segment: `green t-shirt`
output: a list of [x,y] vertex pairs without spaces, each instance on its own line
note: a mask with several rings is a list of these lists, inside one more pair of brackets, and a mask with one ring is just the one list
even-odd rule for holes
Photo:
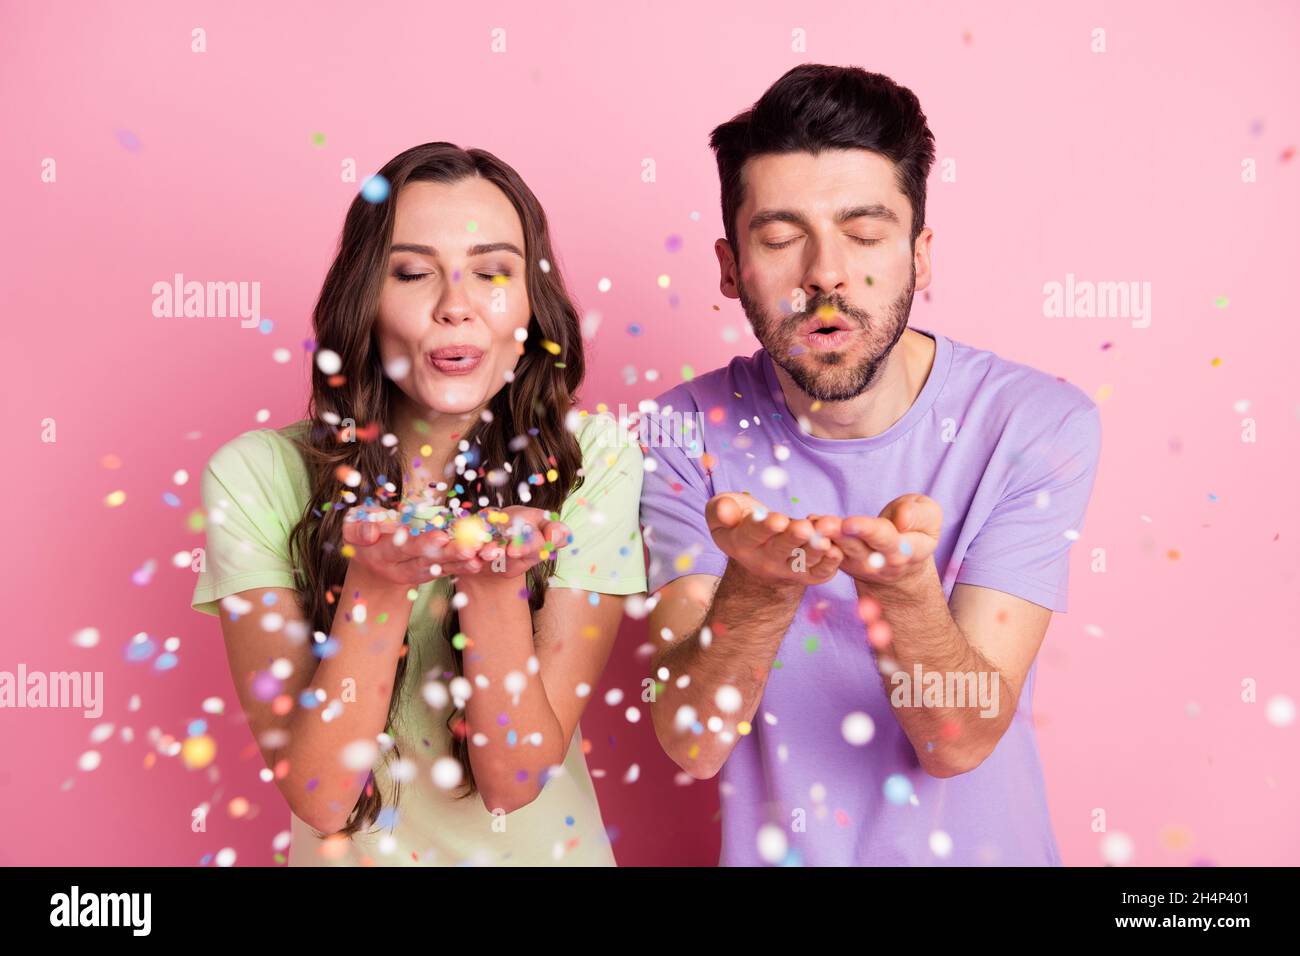
[[[426,676],[446,681],[455,671],[451,645],[438,638],[437,617],[452,589],[448,579],[435,579],[419,586],[410,621],[410,648],[400,712],[391,730],[402,762],[375,765],[375,775],[390,811],[383,826],[323,845],[312,829],[292,814],[289,865],[614,865],[613,859],[576,728],[561,771],[553,773],[535,801],[503,817],[493,818],[477,795],[460,799],[432,783],[432,762],[452,751],[447,721],[451,705],[435,711],[421,693]],[[301,456],[288,437],[309,426],[306,420],[278,429],[256,429],[237,436],[214,453],[202,475],[202,496],[208,516],[204,570],[198,576],[191,607],[216,616],[222,598],[253,588],[296,588],[289,557],[289,534],[303,513],[311,492]],[[614,416],[603,413],[582,417],[576,436],[583,453],[584,483],[561,507],[560,515],[574,539],[556,554],[556,569],[547,586],[580,589],[598,594],[625,595],[645,592],[646,576],[638,514],[643,469],[640,445],[621,436]],[[392,773],[395,765],[402,783],[395,814],[391,811]]]

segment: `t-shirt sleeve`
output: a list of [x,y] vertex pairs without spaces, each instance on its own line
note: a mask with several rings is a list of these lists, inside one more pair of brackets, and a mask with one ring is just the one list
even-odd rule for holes
[[[705,508],[713,494],[711,477],[702,465],[704,437],[687,429],[677,436],[659,428],[653,428],[647,443],[647,469],[641,499],[641,518],[649,554],[648,587],[651,595],[676,578],[689,574],[708,574],[721,577],[726,569],[728,557],[714,542],[706,521]],[[697,420],[695,415],[688,414],[681,417],[687,423]]]
[[288,551],[289,531],[299,516],[282,513],[283,496],[276,483],[285,479],[277,473],[276,456],[269,437],[260,429],[233,438],[214,453],[201,475],[201,492],[206,518],[206,543],[203,569],[199,571],[191,607],[205,614],[218,615],[221,598],[252,588],[297,587]]
[[1086,406],[1069,414],[1059,429],[1040,439],[1023,455],[1025,477],[999,501],[969,546],[954,582],[996,589],[1061,613],[1067,611],[1069,549],[1080,533],[1094,483],[1100,452],[1100,417],[1098,407],[1089,399]]
[[609,414],[588,416],[577,434],[583,457],[584,478],[580,487],[561,505],[560,518],[572,533],[572,540],[557,552],[555,572],[548,582],[548,587],[573,588],[594,592],[621,595],[643,593],[646,585],[643,545],[638,518],[638,502],[642,486],[643,454],[635,439],[621,434],[618,422]]

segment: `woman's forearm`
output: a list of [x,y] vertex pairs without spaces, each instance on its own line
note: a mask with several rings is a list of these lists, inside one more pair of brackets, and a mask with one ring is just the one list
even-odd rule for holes
[[359,564],[349,566],[329,637],[335,642],[333,653],[320,661],[305,694],[323,692],[324,700],[309,708],[295,700],[287,750],[288,768],[280,786],[298,817],[322,832],[333,832],[343,827],[367,780],[369,767],[351,770],[343,761],[345,748],[358,742],[358,760],[386,727],[397,664],[400,657],[412,607],[407,587],[372,577]]
[[464,671],[473,688],[466,710],[470,759],[478,789],[487,809],[510,812],[532,801],[540,791],[545,769],[563,762],[569,746],[545,690],[536,656],[531,608],[523,592],[524,577],[505,578],[487,572],[457,578],[457,590],[469,599],[459,613],[461,629],[470,641],[463,650]]

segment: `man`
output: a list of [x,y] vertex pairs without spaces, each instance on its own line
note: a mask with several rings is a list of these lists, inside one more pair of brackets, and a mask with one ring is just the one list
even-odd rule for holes
[[701,423],[649,441],[641,514],[650,553],[655,733],[673,760],[699,780],[722,772],[722,865],[1059,865],[1031,719],[1034,660],[1053,611],[1066,611],[1068,552],[1081,527],[1099,456],[1099,410],[1080,388],[933,332],[906,327],[914,291],[929,286],[931,229],[924,226],[925,182],[934,157],[933,138],[915,95],[883,76],[855,69],[804,64],[789,71],[748,110],[713,131],[726,237],[716,242],[723,294],[739,300],[763,348],[661,394],[653,421]]

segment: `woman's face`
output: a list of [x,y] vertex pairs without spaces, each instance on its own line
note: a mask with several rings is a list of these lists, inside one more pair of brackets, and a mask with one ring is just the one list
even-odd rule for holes
[[454,183],[411,182],[398,195],[391,251],[380,297],[377,330],[382,366],[418,411],[458,414],[480,410],[504,384],[506,372],[514,369],[522,349],[514,335],[529,324],[530,310],[525,278],[523,227],[513,205],[499,188],[482,177],[470,177]]

